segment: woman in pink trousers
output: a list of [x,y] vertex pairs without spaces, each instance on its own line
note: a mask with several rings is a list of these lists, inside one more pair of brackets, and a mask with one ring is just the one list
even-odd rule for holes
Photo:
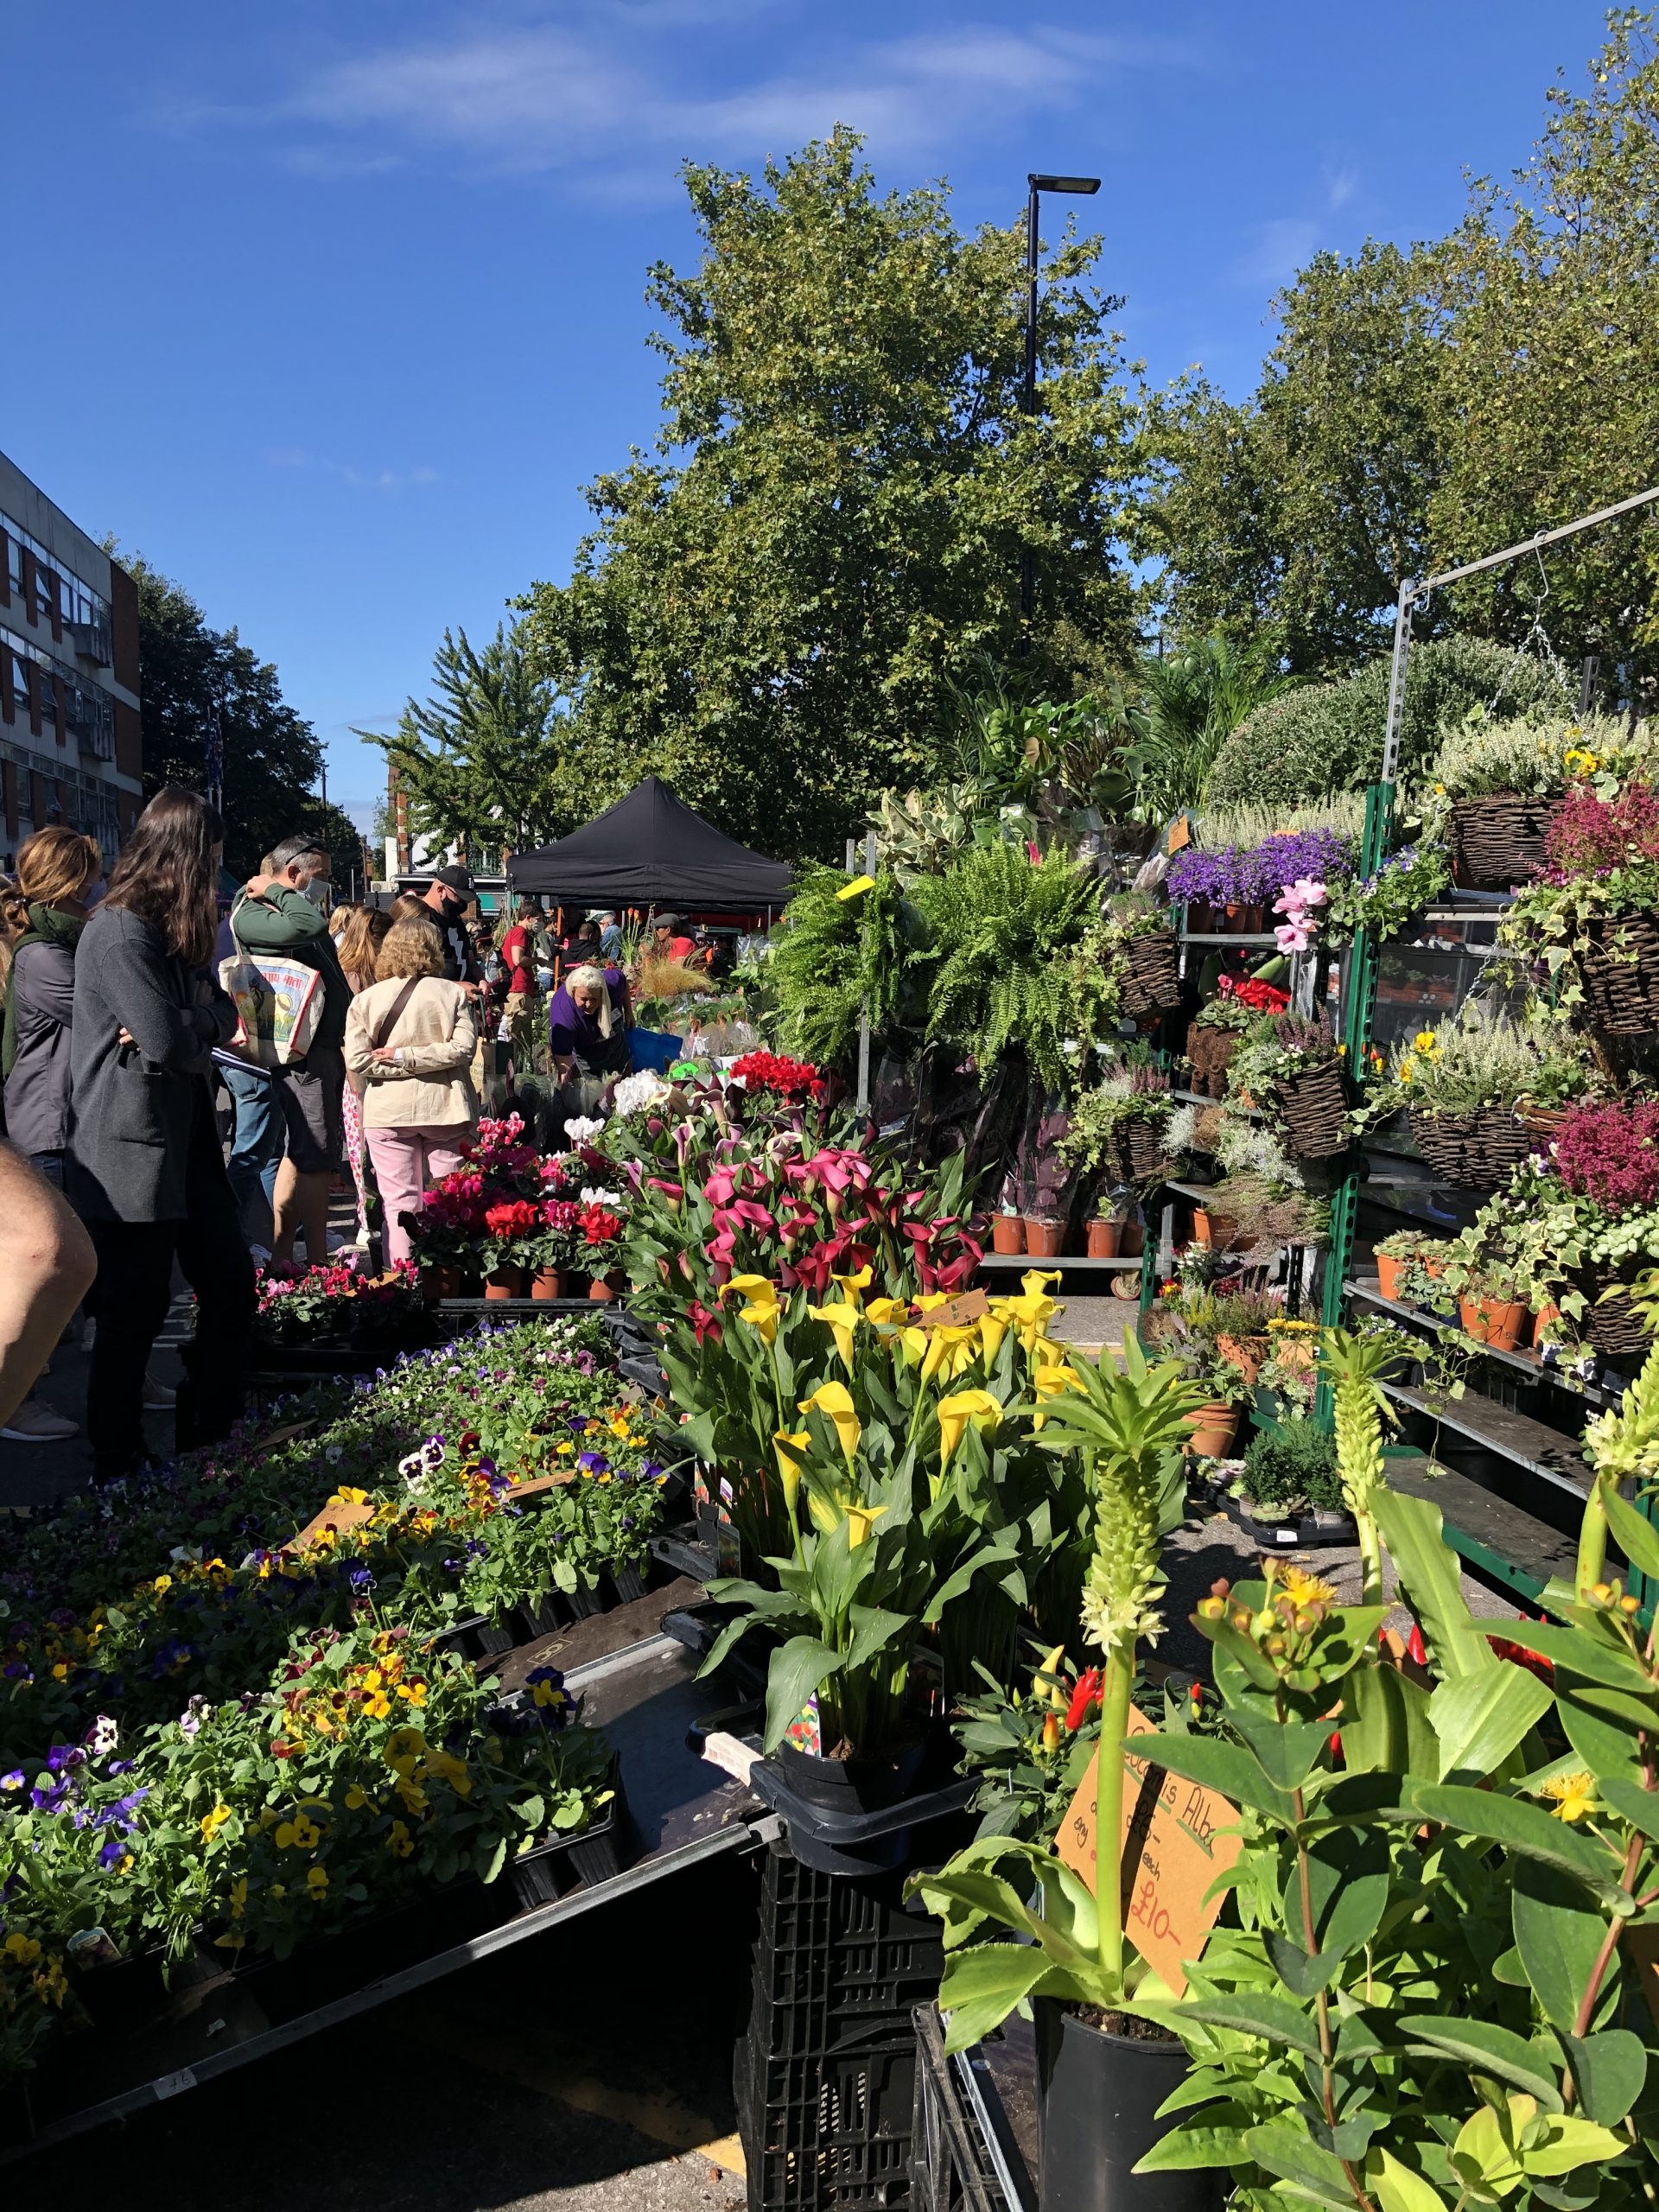
[[461,1164],[461,1147],[475,1128],[479,1103],[468,1073],[478,1039],[470,1000],[459,984],[445,979],[442,941],[423,920],[396,923],[378,952],[374,985],[352,1000],[343,1046],[349,1079],[361,1097],[365,1139],[385,1214],[385,1256],[389,1266],[409,1258],[411,1245],[403,1217],[416,1211],[428,1187]]

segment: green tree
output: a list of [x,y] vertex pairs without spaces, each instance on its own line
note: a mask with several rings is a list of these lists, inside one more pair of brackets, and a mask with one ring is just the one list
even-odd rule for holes
[[[1529,162],[1505,188],[1478,181],[1468,220],[1441,252],[1442,296],[1458,342],[1447,349],[1441,385],[1445,462],[1429,510],[1435,565],[1453,565],[1659,483],[1659,67],[1649,14],[1625,9],[1609,16],[1609,42],[1591,64],[1587,90],[1575,94],[1560,79],[1548,94],[1548,120]],[[1544,553],[1457,588],[1451,602],[1457,626],[1518,641],[1540,613],[1558,649],[1569,658],[1593,651],[1624,670],[1624,694],[1651,701],[1659,676],[1659,517],[1650,509]]]
[[1142,545],[1168,561],[1163,586],[1174,626],[1184,633],[1218,632],[1243,645],[1260,644],[1293,671],[1314,672],[1350,666],[1376,650],[1380,620],[1392,608],[1401,575],[1422,572],[1428,543],[1428,506],[1444,466],[1436,397],[1444,362],[1443,313],[1433,296],[1433,254],[1370,241],[1355,259],[1321,252],[1274,303],[1281,324],[1256,393],[1234,406],[1201,381],[1168,396],[1157,409],[1168,475],[1146,517]]
[[409,699],[395,733],[353,732],[385,751],[409,800],[410,831],[442,847],[455,846],[491,867],[506,852],[525,850],[567,831],[594,810],[584,795],[567,795],[563,717],[552,686],[531,670],[521,625],[501,628],[480,653],[462,632],[445,635],[434,659],[434,696],[426,702]]
[[581,545],[568,585],[537,584],[525,603],[537,667],[571,700],[573,728],[594,795],[608,800],[653,770],[730,832],[785,855],[836,852],[879,789],[933,779],[928,755],[943,686],[953,670],[1020,652],[1018,582],[1022,546],[1034,555],[1039,609],[1027,658],[1039,689],[1068,696],[1079,645],[1120,658],[1133,648],[1134,584],[1115,547],[1142,472],[1140,419],[1122,384],[1109,303],[1083,282],[1097,246],[1067,238],[1044,272],[1040,413],[1021,416],[1022,234],[1016,229],[959,232],[941,187],[878,196],[854,135],[840,128],[761,178],[690,166],[683,174],[705,250],[694,274],[654,268],[648,296],[671,327],[653,340],[667,361],[657,448],[588,488],[598,525]]
[[170,781],[206,791],[206,739],[217,706],[223,731],[226,865],[234,874],[249,875],[272,845],[302,828],[325,837],[337,866],[361,868],[361,842],[348,817],[311,795],[320,779],[324,755],[312,726],[283,702],[276,670],[243,645],[238,630],[215,631],[188,593],[137,556],[121,555],[134,580],[138,599],[145,795]]

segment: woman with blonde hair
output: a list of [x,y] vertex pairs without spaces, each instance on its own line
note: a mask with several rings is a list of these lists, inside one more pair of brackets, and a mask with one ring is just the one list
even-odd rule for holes
[[[6,1125],[10,1141],[59,1191],[63,1190],[76,947],[105,867],[98,842],[66,825],[48,825],[25,840],[17,855],[16,884],[0,900],[0,914],[10,938],[0,1072],[3,1074]],[[66,1440],[79,1433],[79,1424],[31,1395],[0,1431],[11,1440],[45,1442]]]
[[[336,910],[346,918],[336,938],[339,963],[354,996],[372,988],[379,950],[392,925],[392,915],[385,910],[363,906]],[[365,1169],[365,1141],[361,1097],[351,1082],[346,1083],[342,1100],[345,1149],[356,1193],[359,1224],[357,1246],[365,1251],[371,1241],[368,1223],[368,1183]]]
[[373,986],[353,999],[348,1013],[344,1050],[349,1080],[361,1099],[366,1144],[385,1209],[385,1259],[391,1266],[410,1256],[404,1216],[416,1210],[428,1186],[461,1165],[463,1145],[476,1122],[479,1104],[467,1071],[478,1041],[476,1027],[467,992],[444,976],[444,949],[438,932],[423,920],[395,921],[379,950]]

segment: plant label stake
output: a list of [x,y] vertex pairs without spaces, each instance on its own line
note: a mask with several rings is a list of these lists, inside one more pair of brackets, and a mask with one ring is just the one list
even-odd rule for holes
[[[1213,1790],[1176,1778],[1126,1750],[1120,1861],[1125,1898],[1125,1934],[1176,1999],[1185,1992],[1187,1964],[1198,1959],[1224,1899],[1212,1890],[1217,1877],[1230,1869],[1243,1851],[1243,1840],[1233,1827],[1239,1817],[1236,1807]],[[1095,1892],[1096,1887],[1096,1757],[1060,1825],[1057,1853]],[[1128,1737],[1155,1732],[1154,1726],[1136,1707],[1130,1706]]]

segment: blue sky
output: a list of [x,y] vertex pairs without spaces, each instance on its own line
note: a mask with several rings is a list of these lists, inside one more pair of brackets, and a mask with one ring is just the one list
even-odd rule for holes
[[488,635],[510,595],[536,577],[562,577],[586,519],[580,486],[655,436],[657,357],[646,351],[645,266],[695,255],[676,170],[684,156],[750,168],[843,122],[864,131],[883,185],[946,176],[961,223],[1014,217],[1029,168],[1098,173],[1106,181],[1087,219],[1107,239],[1098,281],[1126,295],[1125,335],[1160,378],[1197,363],[1233,392],[1248,391],[1270,337],[1268,296],[1313,250],[1443,232],[1464,205],[1463,170],[1503,172],[1524,159],[1556,67],[1577,79],[1602,33],[1601,0],[1452,0],[1401,19],[1337,0],[1235,0],[1209,6],[979,5],[973,0],[283,0],[255,8],[202,0],[79,0],[75,9],[7,10],[8,344],[0,350],[0,445],[86,528],[142,550],[278,667],[287,696],[328,744],[331,796],[366,806],[385,774],[351,726],[390,727],[448,623]]

